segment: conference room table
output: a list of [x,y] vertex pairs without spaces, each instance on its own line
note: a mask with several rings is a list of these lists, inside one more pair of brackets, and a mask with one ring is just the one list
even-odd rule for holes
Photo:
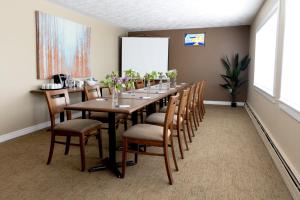
[[[109,154],[108,158],[103,159],[100,164],[89,169],[89,172],[92,172],[108,168],[119,178],[121,177],[121,173],[118,168],[120,165],[116,160],[116,149],[117,151],[116,142],[116,114],[121,113],[131,115],[131,119],[133,125],[138,123],[138,110],[139,110],[145,107],[147,108],[147,115],[148,115],[155,111],[157,101],[161,101],[165,98],[178,92],[182,90],[188,86],[188,84],[185,83],[177,85],[175,88],[168,88],[165,83],[160,89],[158,85],[151,86],[150,90],[142,88],[136,90],[132,95],[132,91],[128,91],[120,93],[118,100],[118,106],[114,106],[112,102],[112,97],[109,95],[104,95],[100,98],[83,102],[78,103],[69,105],[65,107],[65,110],[85,111],[102,112],[108,112],[109,123],[108,124],[109,146]],[[130,160],[127,165],[133,165],[134,163]]]

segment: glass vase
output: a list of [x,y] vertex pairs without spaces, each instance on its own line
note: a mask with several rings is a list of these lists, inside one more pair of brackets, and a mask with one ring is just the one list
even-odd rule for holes
[[149,97],[151,87],[150,80],[147,80],[147,94]]
[[159,85],[159,91],[163,90],[162,89],[162,78],[160,78]]
[[118,90],[114,87],[112,89],[112,106],[115,107],[119,105],[119,94]]
[[176,78],[172,78],[171,81],[171,87],[174,88],[176,87]]
[[131,92],[131,96],[135,96],[135,85],[134,84],[130,86],[132,87],[130,88]]

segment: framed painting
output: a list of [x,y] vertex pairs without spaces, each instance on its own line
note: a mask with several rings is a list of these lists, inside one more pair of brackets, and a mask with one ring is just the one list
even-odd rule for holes
[[185,34],[185,37],[184,42],[185,46],[205,46],[205,33],[197,33],[195,34]]
[[84,25],[73,22],[69,20],[54,16],[40,11],[36,11],[37,56],[37,79],[51,79],[54,74],[65,74],[70,75],[75,78],[91,76],[90,61],[90,46],[91,28]]

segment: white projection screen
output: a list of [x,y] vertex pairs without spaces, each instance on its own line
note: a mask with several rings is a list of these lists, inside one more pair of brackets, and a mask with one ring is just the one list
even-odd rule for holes
[[158,72],[168,72],[168,56],[169,42],[169,38],[149,37],[122,37],[122,63],[121,67],[122,75],[125,70],[129,69],[133,69],[138,72],[143,76],[145,73],[150,72],[154,70]]

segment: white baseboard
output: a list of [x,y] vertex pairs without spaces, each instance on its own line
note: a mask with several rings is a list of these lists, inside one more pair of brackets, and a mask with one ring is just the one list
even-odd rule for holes
[[[206,100],[205,99],[204,104],[209,105],[217,105],[230,106],[231,104],[231,102],[229,101],[212,101]],[[245,102],[237,102],[237,106],[244,106],[245,104]]]
[[[1,135],[0,136],[0,143],[16,138],[24,135],[29,134],[36,131],[49,127],[50,127],[51,122],[49,121],[45,122],[43,122],[35,125],[18,130],[8,133]],[[72,116],[74,118],[80,117],[81,116],[81,112],[75,112],[77,113],[73,113]],[[59,122],[59,118],[57,118],[56,121]]]
[[292,196],[294,200],[300,200],[300,193],[298,189],[294,183],[291,177],[273,148],[266,136],[264,132],[262,131],[261,126],[263,126],[263,127],[267,133],[270,133],[268,135],[271,139],[273,143],[276,147],[284,159],[287,163],[289,167],[293,172],[295,176],[299,181],[299,175],[296,171],[291,163],[282,151],[272,136],[270,131],[261,120],[259,116],[256,112],[252,107],[251,105],[247,104],[250,108],[254,114],[256,118],[260,121],[260,125],[258,124],[256,120],[247,106],[245,106],[246,110],[252,121],[259,135],[262,139],[263,143],[264,143],[276,166]]

